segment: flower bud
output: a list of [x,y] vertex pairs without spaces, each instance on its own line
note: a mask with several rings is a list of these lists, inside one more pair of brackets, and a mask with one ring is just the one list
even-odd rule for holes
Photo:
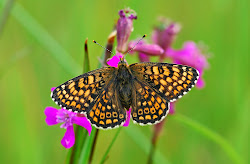
[[120,17],[117,23],[117,28],[116,26],[117,32],[117,51],[123,53],[127,50],[128,39],[130,35],[133,30],[133,19],[137,19],[137,17],[133,10],[127,9],[123,10],[120,10],[119,13]]

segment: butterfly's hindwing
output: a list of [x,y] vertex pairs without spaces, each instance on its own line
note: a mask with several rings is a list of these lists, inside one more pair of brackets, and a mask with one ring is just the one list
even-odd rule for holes
[[113,73],[115,69],[116,68],[110,67],[105,67],[107,68],[103,68],[99,69],[83,74],[68,81],[62,84],[53,90],[51,94],[52,100],[61,107],[73,112],[86,113],[91,110],[99,96],[102,91],[109,82],[113,77]]
[[110,83],[102,92],[96,101],[96,102],[91,111],[87,113],[87,117],[90,122],[95,126],[98,128],[106,129],[118,127],[118,126],[123,125],[126,119],[126,111],[122,106],[117,94],[116,88],[114,83]]
[[182,65],[163,63],[154,63],[150,62],[148,63],[136,63],[129,66],[130,69],[132,73],[137,79],[153,89],[153,90],[163,98],[167,100],[167,102],[172,102],[181,97],[189,91],[196,83],[198,79],[199,75],[198,71],[195,69],[191,67]]
[[151,88],[140,82],[136,80],[134,82],[134,87],[135,91],[133,97],[134,95],[132,106],[132,113],[131,111],[132,118],[135,122],[140,124],[141,125],[151,124],[155,124],[159,122],[164,118],[165,118],[168,112],[169,108],[169,104],[166,100],[162,98]]

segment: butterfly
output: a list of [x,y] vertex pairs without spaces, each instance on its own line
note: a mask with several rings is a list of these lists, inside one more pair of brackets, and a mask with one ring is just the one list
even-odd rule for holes
[[126,122],[127,115],[126,111],[132,108],[131,115],[133,122],[142,125],[155,124],[163,120],[167,115],[169,111],[169,104],[185,95],[196,83],[199,77],[199,72],[195,69],[189,66],[165,63],[156,63],[152,62],[136,63],[129,65],[123,60],[121,58],[117,68],[113,67],[105,67],[88,72],[72,79],[60,85],[52,91],[51,96],[53,101],[61,107],[72,112],[84,114],[91,123],[91,124],[100,129],[111,129],[122,125]]

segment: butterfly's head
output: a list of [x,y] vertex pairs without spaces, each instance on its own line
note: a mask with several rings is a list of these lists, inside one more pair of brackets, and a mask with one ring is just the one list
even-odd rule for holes
[[127,63],[124,58],[124,57],[123,55],[120,59],[119,64],[118,62],[118,67],[122,66],[126,66],[127,68]]

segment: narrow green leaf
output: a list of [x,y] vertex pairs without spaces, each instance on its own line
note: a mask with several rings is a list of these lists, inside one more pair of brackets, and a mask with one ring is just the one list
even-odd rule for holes
[[197,131],[201,134],[202,134],[206,137],[214,142],[219,145],[232,161],[237,164],[244,164],[245,162],[243,160],[237,153],[233,148],[225,139],[215,132],[214,132],[208,128],[193,120],[185,116],[178,114],[176,114],[171,118],[185,124]]
[[107,157],[109,152],[111,149],[111,148],[116,140],[118,135],[120,132],[122,128],[121,126],[117,131],[109,146],[104,155],[102,158],[101,162],[99,163],[103,164],[105,161]]

